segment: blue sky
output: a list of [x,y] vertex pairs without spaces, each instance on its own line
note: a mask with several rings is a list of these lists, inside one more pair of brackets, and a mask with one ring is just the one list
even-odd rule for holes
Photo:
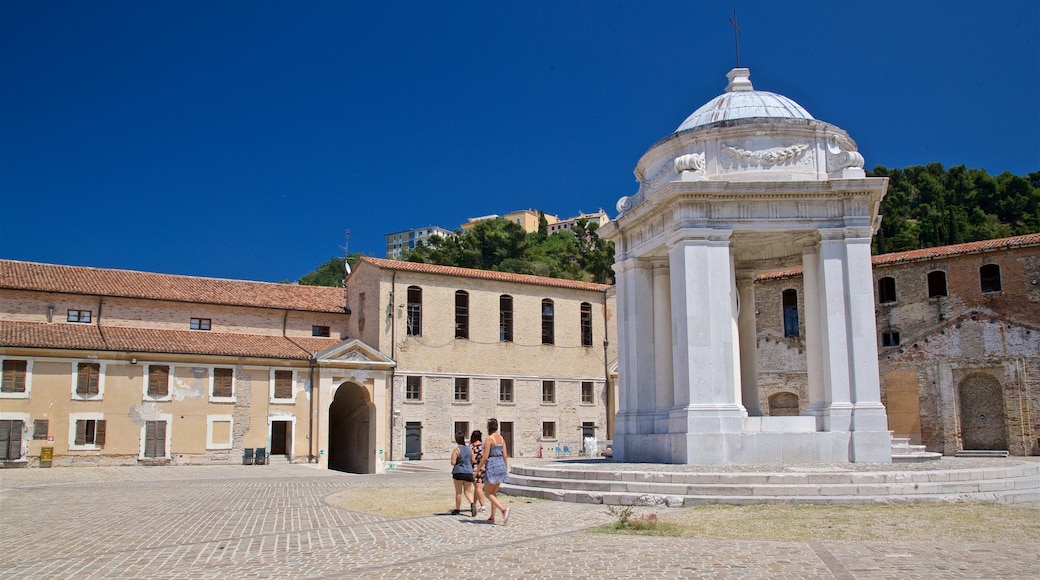
[[1020,174],[1040,170],[1040,3],[1033,1],[731,2],[394,2],[370,6],[344,2],[79,2],[0,2],[0,258],[266,281],[294,280],[343,250],[345,230],[351,229],[349,250],[383,257],[386,233],[433,224],[452,229],[470,217],[530,208],[565,217],[602,208],[613,218],[617,199],[637,191],[632,170],[642,153],[725,87],[725,74],[735,65],[732,10],[740,26],[740,64],[749,68],[755,88],[789,96],[818,118],[848,130],[870,167],[938,163]]

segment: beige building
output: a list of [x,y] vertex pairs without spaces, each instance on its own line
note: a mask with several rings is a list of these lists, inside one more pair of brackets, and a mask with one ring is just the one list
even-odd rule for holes
[[445,238],[454,237],[454,233],[438,226],[427,226],[427,227],[408,230],[386,234],[386,258],[391,259],[400,259],[404,253],[415,248],[418,243],[428,239],[435,234]]
[[594,213],[581,213],[577,216],[552,223],[548,226],[548,235],[571,229],[578,221],[583,219],[590,223],[594,223],[601,227],[610,221],[605,211],[601,209]]
[[[538,232],[539,222],[539,212],[531,209],[513,211],[502,216],[495,214],[473,218],[469,218],[466,223],[460,225],[462,230],[467,231],[479,222],[500,217],[509,221],[519,224],[526,233]],[[546,220],[550,227],[559,222],[559,218],[555,215],[545,214]]]
[[607,380],[609,365],[615,362],[614,331],[614,298],[612,286],[559,279],[368,258],[362,258],[347,281],[348,305],[353,313],[347,331],[396,361],[390,394],[392,417],[390,445],[393,458],[448,457],[454,446],[454,432],[486,431],[485,419],[496,416],[513,455],[532,456],[566,448],[575,454],[585,436],[607,439],[613,399]]
[[[873,256],[874,296],[882,396],[892,432],[932,451],[951,455],[963,450],[1006,450],[1015,455],[1037,454],[1040,431],[1040,233],[1021,236]],[[755,285],[760,397],[759,407],[769,415],[792,415],[803,411],[807,400],[805,324],[801,269],[761,275]]]
[[1,260],[0,265],[0,355],[4,380],[0,392],[0,462],[37,464],[44,447],[53,453],[53,465],[100,464],[188,464],[237,463],[255,449],[296,462],[313,461],[350,471],[371,472],[380,469],[376,455],[357,451],[381,446],[386,423],[377,415],[365,431],[329,427],[329,421],[380,405],[393,362],[347,335],[349,312],[345,310],[343,289],[227,280]]
[[449,456],[453,430],[482,428],[487,416],[499,416],[518,453],[530,454],[559,445],[576,446],[584,433],[606,439],[608,395],[606,385],[613,306],[611,286],[365,258],[348,278],[345,289],[228,280],[0,260],[0,361],[3,373],[0,395],[0,464],[38,466],[46,448],[54,465],[233,464],[260,450],[280,460],[318,463],[331,469],[363,473],[381,473],[390,459]]

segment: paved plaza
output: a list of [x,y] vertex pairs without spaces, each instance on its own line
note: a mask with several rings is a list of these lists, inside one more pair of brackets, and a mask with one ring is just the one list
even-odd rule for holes
[[388,502],[403,502],[433,486],[450,486],[447,462],[439,461],[427,472],[361,476],[332,472],[305,465],[12,469],[0,471],[0,539],[5,547],[0,558],[0,578],[477,578],[793,578],[1037,578],[1040,574],[1040,549],[1034,544],[916,542],[911,537],[900,543],[712,540],[591,534],[585,530],[613,520],[604,506],[504,498],[514,509],[508,526],[494,526],[477,519],[439,514],[410,518],[389,518],[331,507],[324,500],[337,492],[361,486],[386,488]]

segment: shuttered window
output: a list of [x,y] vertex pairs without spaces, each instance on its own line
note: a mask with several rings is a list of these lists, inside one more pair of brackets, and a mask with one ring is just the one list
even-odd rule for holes
[[92,396],[99,394],[100,363],[78,363],[78,372],[76,393],[79,395]]
[[144,457],[166,457],[165,445],[166,437],[166,421],[147,421],[145,428],[145,438]]
[[233,369],[227,368],[214,368],[213,373],[213,388],[212,397],[218,397],[229,398],[233,396]]
[[105,443],[106,425],[106,420],[76,420],[75,445],[95,445],[99,447],[103,447]]
[[292,371],[288,370],[276,370],[274,373],[274,398],[279,399],[291,399],[293,395],[292,378]]
[[148,372],[148,395],[157,398],[169,396],[169,379],[170,367],[162,365],[150,365]]
[[2,386],[0,386],[0,392],[15,393],[23,393],[26,389],[26,383],[27,361],[23,360],[4,360],[2,367]]
[[46,440],[49,434],[49,420],[45,419],[36,419],[34,422],[33,440]]
[[22,420],[0,420],[0,461],[11,461],[21,459],[21,443],[23,424]]

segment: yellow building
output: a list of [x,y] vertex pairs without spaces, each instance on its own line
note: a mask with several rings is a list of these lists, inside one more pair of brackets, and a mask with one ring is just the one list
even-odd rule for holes
[[[531,209],[513,211],[502,216],[495,214],[473,218],[469,218],[466,223],[461,224],[461,230],[468,231],[478,222],[501,217],[509,221],[519,224],[526,233],[538,232],[539,222],[539,212]],[[550,226],[558,222],[559,218],[555,215],[545,214],[546,221]]]

